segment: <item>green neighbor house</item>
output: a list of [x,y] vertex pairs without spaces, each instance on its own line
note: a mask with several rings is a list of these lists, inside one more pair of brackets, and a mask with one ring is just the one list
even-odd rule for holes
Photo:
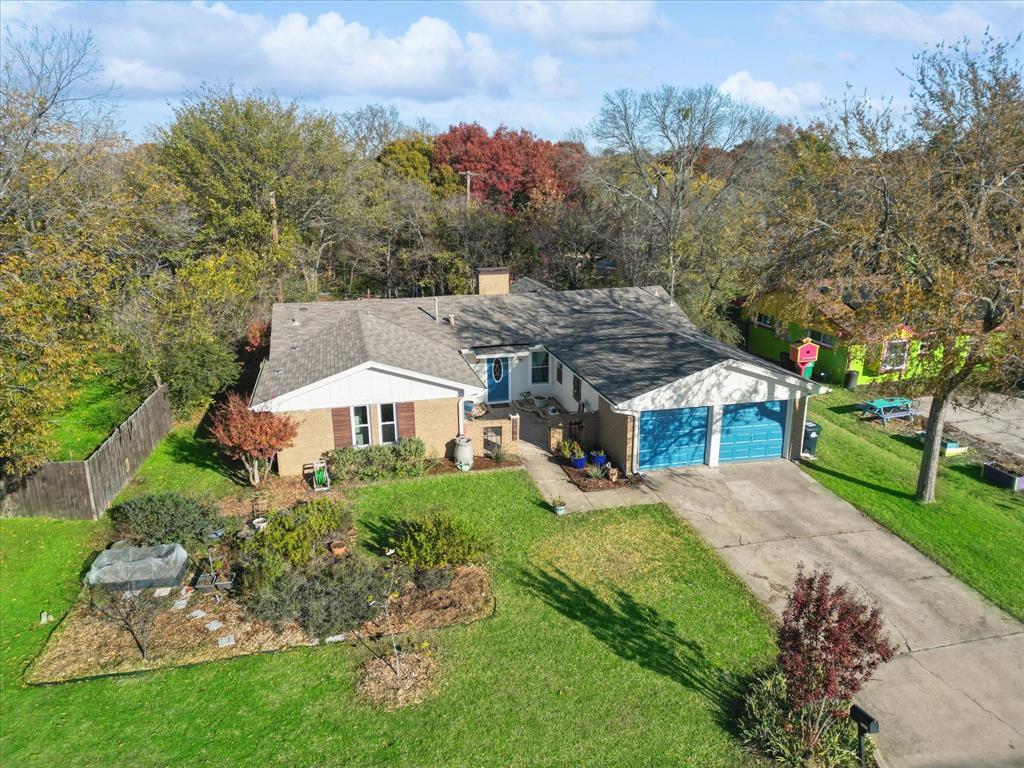
[[781,291],[764,296],[746,305],[742,311],[746,349],[755,355],[789,367],[790,346],[809,337],[819,348],[817,361],[814,365],[812,378],[820,382],[839,385],[867,384],[889,378],[913,376],[921,356],[927,353],[927,341],[916,338],[909,327],[899,326],[883,338],[868,344],[845,344],[843,318],[854,310],[837,300],[818,317],[812,320],[795,321],[787,310],[787,298]]

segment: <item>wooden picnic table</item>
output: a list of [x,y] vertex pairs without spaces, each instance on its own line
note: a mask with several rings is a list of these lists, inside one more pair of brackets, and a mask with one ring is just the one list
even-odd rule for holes
[[883,425],[887,426],[888,420],[896,418],[912,418],[921,412],[913,407],[913,402],[910,398],[902,397],[881,398],[861,403],[856,407],[866,416],[874,416],[882,420]]

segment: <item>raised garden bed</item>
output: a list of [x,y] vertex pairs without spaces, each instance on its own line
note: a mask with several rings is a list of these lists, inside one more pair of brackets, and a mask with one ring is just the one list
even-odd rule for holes
[[1024,472],[1019,469],[1015,469],[1002,465],[994,463],[984,463],[982,470],[982,476],[984,480],[998,487],[1008,488],[1016,492],[1024,492]]

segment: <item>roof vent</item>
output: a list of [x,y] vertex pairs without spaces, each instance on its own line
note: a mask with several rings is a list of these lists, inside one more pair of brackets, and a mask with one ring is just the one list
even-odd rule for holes
[[291,324],[292,326],[296,326],[300,325],[300,323],[297,317],[293,317],[291,320]]

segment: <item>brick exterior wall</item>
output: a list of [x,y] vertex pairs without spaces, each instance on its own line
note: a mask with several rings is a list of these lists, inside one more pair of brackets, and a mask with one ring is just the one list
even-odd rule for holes
[[482,419],[466,422],[465,427],[466,436],[471,438],[473,442],[473,452],[475,456],[484,456],[484,433],[486,429],[501,428],[501,444],[504,452],[517,455],[519,446],[519,434],[515,425],[510,417],[498,418],[489,415]]
[[277,456],[278,471],[281,476],[294,476],[302,474],[303,465],[319,459],[323,453],[335,448],[334,426],[331,409],[322,409],[287,413],[298,425],[298,432],[292,447],[280,451]]
[[628,415],[615,413],[609,404],[604,398],[600,398],[598,411],[599,417],[599,444],[614,464],[625,472],[631,472],[633,468],[633,417]]
[[[454,448],[454,439],[458,433],[458,421],[459,397],[434,400],[421,400],[411,404],[413,411],[412,419],[416,436],[423,441],[426,447],[427,455],[444,456],[452,456]],[[400,432],[403,419],[400,410]]]

